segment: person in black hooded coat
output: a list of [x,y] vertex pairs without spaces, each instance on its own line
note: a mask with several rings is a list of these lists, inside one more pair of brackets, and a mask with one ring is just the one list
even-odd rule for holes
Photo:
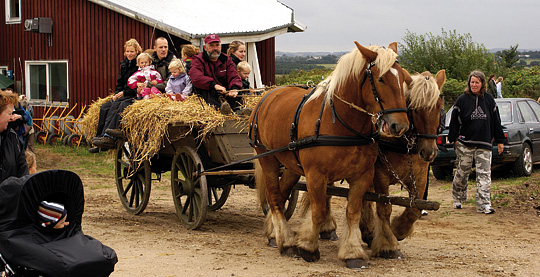
[[14,106],[18,104],[17,96],[14,94],[4,92],[0,92],[0,183],[11,176],[20,177],[28,174],[28,170],[27,166],[22,142],[19,140],[18,135],[14,130],[8,127],[8,123],[13,120],[13,114]]
[[[138,69],[136,61],[137,56],[142,52],[142,48],[135,39],[131,39],[125,42],[124,48],[125,52],[124,53],[125,58],[120,62],[120,72],[118,77],[114,95],[112,100],[105,103],[100,107],[99,118],[96,133],[96,138],[102,137],[104,135],[105,127],[112,119],[115,113],[116,114],[121,103],[125,101],[133,101],[137,95],[136,91],[127,86],[127,81],[129,77],[135,73]],[[93,147],[88,150],[92,153],[100,152],[98,147]]]

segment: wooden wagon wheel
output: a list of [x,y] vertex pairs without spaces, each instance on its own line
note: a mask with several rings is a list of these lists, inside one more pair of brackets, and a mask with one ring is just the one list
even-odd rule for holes
[[230,193],[232,186],[228,185],[224,187],[217,187],[219,188],[211,187],[208,191],[208,197],[209,203],[208,208],[212,211],[214,211],[222,207],[225,203]]
[[[293,214],[296,208],[296,206],[298,199],[299,194],[299,190],[295,189],[293,189],[290,194],[288,199],[286,200],[285,205],[284,215],[287,220],[291,219],[290,218]],[[267,203],[261,204],[262,211],[266,216],[269,210],[269,207]]]
[[129,144],[121,141],[118,144],[115,157],[115,176],[118,193],[122,204],[128,213],[137,215],[143,212],[147,205],[149,200],[151,189],[151,168],[148,160],[143,161],[136,173],[131,174],[135,165],[131,161],[130,157],[132,156]]
[[196,174],[200,171],[204,170],[201,160],[196,151],[192,147],[183,146],[177,149],[172,162],[171,173],[171,188],[177,215],[188,229],[196,229],[201,226],[205,219],[208,208],[208,193],[206,176]]

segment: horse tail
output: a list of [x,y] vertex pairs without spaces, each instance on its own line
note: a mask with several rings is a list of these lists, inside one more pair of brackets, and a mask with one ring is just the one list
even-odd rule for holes
[[[267,201],[266,198],[266,188],[265,183],[263,179],[263,175],[262,168],[258,160],[256,158],[253,163],[254,165],[255,172],[254,174],[256,187],[260,206],[264,211],[266,208]],[[257,154],[256,152],[255,155]]]

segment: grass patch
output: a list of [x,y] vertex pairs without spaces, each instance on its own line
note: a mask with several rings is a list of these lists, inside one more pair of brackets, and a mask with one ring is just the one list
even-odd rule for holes
[[94,154],[89,153],[87,147],[72,147],[58,144],[54,145],[44,145],[36,144],[35,147],[38,165],[38,170],[55,169],[62,169],[72,171],[78,174],[87,175],[92,175],[96,177],[110,177],[114,175],[113,151],[96,153]]

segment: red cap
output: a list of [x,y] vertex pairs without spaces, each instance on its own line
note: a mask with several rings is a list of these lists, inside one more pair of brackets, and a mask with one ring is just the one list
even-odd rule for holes
[[221,42],[219,36],[215,34],[212,34],[207,36],[206,37],[204,41],[206,45],[207,44],[214,42]]

